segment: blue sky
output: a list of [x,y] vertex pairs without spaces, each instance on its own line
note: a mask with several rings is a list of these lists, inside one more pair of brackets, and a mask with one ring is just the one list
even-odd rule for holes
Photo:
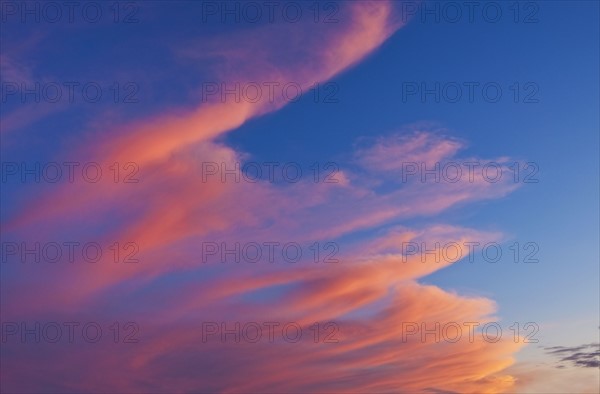
[[[295,105],[256,121],[229,135],[228,140],[262,160],[282,160],[286,157],[324,162],[351,148],[359,138],[375,134],[393,133],[405,125],[426,121],[433,122],[453,135],[469,141],[467,151],[494,157],[506,155],[539,165],[538,183],[524,185],[520,190],[500,201],[493,201],[446,213],[453,222],[463,225],[505,230],[515,241],[539,243],[540,264],[532,266],[501,264],[490,266],[485,261],[473,265],[459,264],[452,269],[437,271],[426,282],[489,295],[501,304],[501,315],[510,320],[552,321],[568,319],[589,321],[589,326],[573,338],[572,333],[552,332],[558,341],[596,341],[599,304],[597,289],[599,274],[598,233],[598,209],[599,78],[597,2],[581,2],[568,6],[558,1],[538,2],[537,23],[516,23],[510,18],[503,18],[495,25],[479,18],[472,25],[465,19],[457,23],[416,18],[381,47],[376,54],[357,67],[332,80],[339,85],[338,103],[315,105],[312,95]],[[468,101],[465,87],[463,99],[455,103],[435,102],[430,95],[424,104],[419,98],[402,99],[402,85],[410,82],[427,83],[431,89],[435,83],[495,82],[503,88],[503,96],[497,103],[487,102],[479,89],[472,103]],[[524,103],[525,96],[534,90],[522,87],[532,81],[540,90],[533,96],[539,103]],[[521,102],[514,103],[514,82],[520,83]]]

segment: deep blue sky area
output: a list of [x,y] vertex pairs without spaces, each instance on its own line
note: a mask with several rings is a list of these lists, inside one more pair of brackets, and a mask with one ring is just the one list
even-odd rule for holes
[[[425,281],[445,287],[488,295],[499,302],[501,316],[511,321],[543,321],[557,319],[557,309],[568,312],[568,318],[589,320],[589,327],[569,339],[574,342],[597,339],[599,260],[599,182],[599,60],[600,34],[598,23],[599,3],[592,1],[569,2],[541,1],[535,14],[533,9],[522,10],[534,23],[514,23],[514,14],[506,7],[499,23],[489,23],[481,18],[470,24],[464,17],[459,23],[436,22],[430,17],[424,22],[417,16],[365,61],[334,79],[339,89],[336,103],[315,103],[313,94],[277,112],[252,121],[227,137],[228,142],[250,153],[258,161],[279,160],[334,161],[351,151],[361,137],[391,134],[416,122],[431,122],[467,143],[467,149],[459,154],[491,159],[503,156],[538,164],[538,183],[523,184],[520,189],[505,198],[471,205],[465,209],[457,208],[435,219],[447,217],[457,225],[503,231],[514,242],[536,242],[539,246],[540,263],[528,266],[513,264],[506,260],[495,265],[480,261],[472,265],[462,262],[451,268],[434,273]],[[433,89],[437,81],[442,87],[454,82],[463,85],[462,98],[452,103],[455,95],[450,85],[438,104],[431,93],[423,101],[419,95],[403,97],[403,88],[413,83]],[[462,84],[471,82],[499,84],[503,94],[495,103],[493,88],[486,97],[480,88],[475,87],[473,101],[469,103],[468,88]]]

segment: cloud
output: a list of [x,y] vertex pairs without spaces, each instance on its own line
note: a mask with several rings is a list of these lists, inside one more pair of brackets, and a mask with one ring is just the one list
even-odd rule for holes
[[583,345],[572,347],[557,346],[544,348],[548,353],[555,356],[560,357],[560,362],[570,362],[573,366],[587,368],[600,368],[600,344],[596,343],[591,343]]
[[[82,377],[57,386],[57,391],[116,390],[145,390],[164,391],[283,392],[306,391],[337,392],[444,390],[462,392],[497,392],[511,387],[514,379],[500,372],[513,362],[511,356],[520,346],[509,341],[442,343],[431,341],[402,343],[402,322],[434,323],[491,321],[496,307],[490,300],[459,296],[436,287],[420,285],[417,280],[457,261],[403,255],[402,242],[450,243],[501,241],[502,235],[441,224],[423,228],[393,227],[366,240],[340,244],[339,264],[313,264],[309,255],[293,266],[278,261],[274,264],[203,264],[200,257],[200,242],[284,242],[292,240],[307,245],[363,230],[377,228],[407,218],[440,212],[460,202],[500,196],[509,192],[513,185],[478,183],[432,188],[417,181],[384,193],[374,193],[360,185],[369,181],[353,174],[347,185],[302,182],[290,188],[268,183],[222,182],[217,176],[204,183],[197,172],[200,160],[227,162],[230,169],[243,155],[221,144],[198,144],[143,173],[139,185],[80,184],[79,201],[72,201],[73,184],[53,197],[51,207],[63,207],[46,234],[23,223],[23,231],[46,240],[62,221],[71,237],[81,226],[119,224],[101,237],[107,245],[112,240],[134,240],[140,245],[139,264],[114,266],[111,254],[92,266],[88,264],[14,267],[18,279],[3,286],[3,299],[21,300],[18,304],[4,302],[3,311],[12,320],[32,318],[71,321],[85,310],[100,311],[105,320],[134,321],[143,328],[141,342],[130,349],[120,345],[116,354],[78,350],[62,361]],[[339,329],[339,341],[317,349],[310,342],[244,344],[201,341],[203,322],[226,322],[231,328],[238,322],[293,322],[299,324],[308,337],[315,322],[334,322]],[[40,389],[29,374],[41,373],[41,365],[30,366],[32,354],[20,351],[18,343],[8,345],[12,360],[6,387],[28,390]],[[33,278],[39,278],[35,294],[30,291]],[[51,358],[57,348],[41,349]],[[100,370],[106,378],[100,381],[92,375]],[[429,372],[432,364],[437,372],[433,378]],[[218,353],[218,361],[205,358]],[[153,289],[161,289],[158,297],[152,295]],[[140,194],[146,196],[142,202],[134,198]],[[97,361],[85,363],[93,354]],[[135,384],[126,378],[135,375]],[[35,215],[48,214],[48,208]]]
[[[522,345],[505,338],[495,343],[463,335],[458,342],[423,340],[420,335],[403,338],[403,323],[431,326],[469,322],[485,323],[495,321],[496,306],[490,299],[467,297],[437,287],[420,284],[419,279],[455,263],[455,259],[426,260],[403,253],[402,242],[456,242],[500,240],[503,235],[439,223],[414,229],[400,225],[409,218],[430,217],[460,204],[505,196],[517,187],[507,179],[492,184],[479,177],[454,183],[431,184],[413,180],[400,184],[388,174],[398,169],[399,156],[421,161],[454,159],[461,144],[426,131],[381,139],[373,146],[354,155],[358,170],[344,170],[342,184],[316,184],[307,179],[287,188],[266,182],[222,182],[217,176],[203,181],[200,171],[204,162],[227,163],[229,168],[246,157],[217,139],[252,118],[282,108],[287,102],[208,102],[192,110],[163,113],[149,119],[116,128],[107,136],[94,136],[74,152],[83,161],[135,163],[140,167],[138,184],[121,184],[106,178],[102,182],[59,185],[25,203],[6,221],[6,240],[48,241],[92,240],[106,246],[131,241],[139,245],[138,264],[115,264],[110,252],[91,265],[78,259],[74,264],[3,264],[2,308],[4,321],[96,322],[104,328],[109,343],[22,343],[17,339],[3,345],[3,389],[12,392],[71,392],[94,391],[121,392],[380,392],[415,391],[479,393],[509,391],[516,380],[503,371],[514,362],[513,355]],[[226,77],[263,81],[296,81],[303,86],[326,80],[352,66],[379,47],[397,27],[391,2],[346,2],[347,21],[334,29],[313,32],[291,27],[291,39],[307,45],[271,62],[285,42],[278,33],[250,38],[241,51],[257,48],[255,59],[241,66],[235,62],[242,57],[222,43]],[[338,264],[313,263],[310,252],[295,264],[202,263],[202,242],[297,242],[305,246],[334,240],[340,244]],[[236,322],[279,322],[274,341],[224,341],[215,336],[205,342],[204,322],[235,326]],[[132,322],[139,326],[139,343],[110,342],[115,332],[114,322]],[[285,322],[297,324],[305,335],[297,342],[281,339]],[[314,341],[314,322],[319,322],[320,340]],[[388,187],[381,191],[371,187],[373,180]],[[323,342],[333,332],[337,342]]]
[[403,169],[403,163],[425,163],[428,168],[432,168],[435,164],[455,155],[463,146],[460,142],[450,139],[445,139],[430,133],[417,132],[413,132],[407,135],[406,133],[398,134],[383,138],[379,138],[374,146],[358,151],[358,158],[368,169],[383,171],[399,171]]

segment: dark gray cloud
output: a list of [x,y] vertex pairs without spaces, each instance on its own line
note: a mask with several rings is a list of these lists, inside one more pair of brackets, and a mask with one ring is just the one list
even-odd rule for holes
[[559,362],[560,363],[568,362],[577,367],[592,368],[600,368],[600,343],[591,343],[573,347],[556,346],[544,348],[550,354],[560,357]]

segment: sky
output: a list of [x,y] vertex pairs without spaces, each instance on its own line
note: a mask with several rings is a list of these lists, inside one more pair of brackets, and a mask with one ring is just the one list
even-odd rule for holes
[[1,314],[0,389],[8,393],[374,393],[597,393],[600,389],[600,256],[599,252],[600,8],[598,1],[202,1],[30,2],[0,0],[0,300]]

